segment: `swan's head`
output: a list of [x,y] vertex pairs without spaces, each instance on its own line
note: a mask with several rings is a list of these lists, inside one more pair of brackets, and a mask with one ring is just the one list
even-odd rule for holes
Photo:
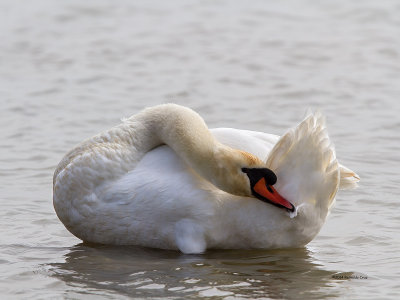
[[252,154],[243,151],[235,150],[233,151],[229,151],[227,156],[224,157],[225,162],[223,165],[224,172],[219,172],[219,181],[216,185],[228,192],[233,194],[251,197],[254,197],[265,202],[287,210],[291,212],[295,211],[294,205],[281,196],[274,187],[274,185],[278,180],[277,176],[271,169],[267,168],[263,162]]
[[269,203],[278,207],[286,209],[291,212],[295,211],[294,205],[281,196],[276,190],[273,186],[277,181],[277,177],[273,171],[267,168],[242,168],[242,171],[247,175],[251,189],[252,195],[257,198],[265,202]]

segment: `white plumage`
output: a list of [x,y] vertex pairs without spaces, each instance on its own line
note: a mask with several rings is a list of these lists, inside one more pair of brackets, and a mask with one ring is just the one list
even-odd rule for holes
[[[202,253],[208,248],[263,248],[300,247],[312,240],[321,228],[332,205],[338,187],[353,187],[359,179],[354,172],[338,164],[333,147],[326,132],[323,117],[319,114],[309,115],[304,121],[281,137],[264,133],[232,129],[216,129],[209,131],[199,115],[187,108],[170,104],[150,108],[126,120],[122,124],[83,142],[67,154],[60,163],[54,174],[54,206],[58,216],[69,231],[82,240],[99,243],[125,245],[137,245],[167,249],[178,249],[185,253]],[[276,190],[296,207],[296,211],[291,213],[252,197],[248,178],[240,169],[247,166],[272,169],[277,176]]]

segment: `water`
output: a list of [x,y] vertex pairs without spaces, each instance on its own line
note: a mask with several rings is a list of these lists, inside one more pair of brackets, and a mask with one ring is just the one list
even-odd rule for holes
[[[1,184],[0,239],[0,292],[3,298],[35,299],[74,298],[93,299],[218,297],[226,299],[241,298],[299,298],[398,299],[400,290],[399,218],[400,104],[400,4],[396,1],[254,1],[249,4],[224,0],[218,1],[24,1],[2,0],[0,4],[0,180]],[[165,102],[183,104],[197,110],[211,127],[225,126],[280,134],[301,120],[308,108],[321,109],[327,117],[329,131],[341,162],[357,172],[362,179],[359,189],[338,193],[336,205],[319,235],[304,249],[265,251],[210,251],[203,255],[185,255],[175,252],[139,248],[85,245],[69,234],[57,218],[52,207],[52,173],[65,152],[78,142],[118,123],[120,118],[128,116],[147,106]]]

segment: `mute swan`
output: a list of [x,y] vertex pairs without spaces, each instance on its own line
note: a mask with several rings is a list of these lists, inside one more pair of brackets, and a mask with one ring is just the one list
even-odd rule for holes
[[58,217],[69,231],[80,239],[90,242],[121,245],[137,245],[167,249],[178,249],[184,253],[201,253],[210,248],[274,248],[303,246],[312,240],[320,230],[333,203],[338,187],[353,187],[359,179],[354,172],[338,164],[321,115],[312,113],[296,127],[280,138],[274,135],[242,130],[228,129],[209,130],[201,117],[191,109],[173,104],[165,104],[146,109],[115,127],[83,142],[65,155],[55,171],[53,181],[53,204]]

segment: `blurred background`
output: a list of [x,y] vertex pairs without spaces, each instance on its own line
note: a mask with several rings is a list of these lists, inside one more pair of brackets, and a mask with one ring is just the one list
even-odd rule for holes
[[[94,294],[101,298],[148,297],[295,298],[301,295],[307,298],[341,297],[371,299],[397,299],[399,295],[399,204],[400,118],[400,2],[393,0],[367,1],[230,1],[226,0],[116,1],[109,0],[67,1],[38,0],[34,1],[0,0],[0,202],[0,289],[4,295],[20,298],[84,298]],[[191,107],[201,114],[210,127],[232,127],[280,134],[300,122],[309,108],[320,110],[327,116],[328,130],[336,148],[339,161],[358,173],[362,179],[359,190],[338,193],[336,205],[319,236],[304,249],[275,251],[219,251],[200,256],[185,256],[178,253],[128,247],[122,248],[83,245],[65,229],[55,215],[52,205],[52,175],[56,166],[66,152],[82,140],[119,123],[120,119],[136,113],[144,107],[167,102],[173,102]]]

